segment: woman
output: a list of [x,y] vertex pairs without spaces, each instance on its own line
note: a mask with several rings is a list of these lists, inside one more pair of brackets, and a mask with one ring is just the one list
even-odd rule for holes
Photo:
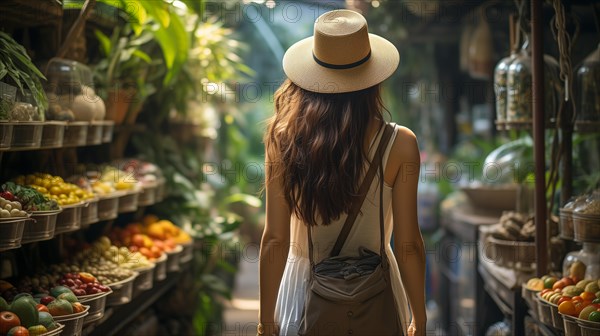
[[[310,267],[307,244],[307,227],[311,226],[316,262],[327,256],[336,240],[378,143],[385,123],[382,113],[384,109],[380,95],[380,83],[395,71],[399,62],[399,53],[392,44],[379,36],[368,34],[367,22],[360,14],[347,10],[336,10],[322,15],[315,23],[315,36],[300,41],[288,49],[283,61],[284,70],[288,78],[275,94],[275,115],[270,119],[265,137],[266,161],[266,223],[261,243],[260,260],[260,304],[258,334],[297,335],[303,308]],[[385,220],[385,239],[389,243],[393,234],[394,252],[388,243],[384,249],[390,262],[391,282],[399,317],[406,335],[424,335],[426,319],[424,300],[425,258],[423,244],[417,221],[416,198],[420,160],[416,138],[409,129],[394,125],[394,132],[383,156],[384,178],[383,205]],[[341,255],[356,254],[358,247],[367,247],[375,252],[380,249],[379,227],[367,224],[377,223],[380,203],[378,190],[379,182],[377,176],[373,181],[354,226],[343,247]]]

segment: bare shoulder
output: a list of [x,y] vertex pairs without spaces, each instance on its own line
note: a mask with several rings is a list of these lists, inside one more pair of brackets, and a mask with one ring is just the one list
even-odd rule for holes
[[416,162],[420,161],[420,157],[417,138],[413,131],[406,127],[402,126],[397,126],[398,129],[397,134],[392,147],[392,150],[394,154],[400,161],[405,162]]

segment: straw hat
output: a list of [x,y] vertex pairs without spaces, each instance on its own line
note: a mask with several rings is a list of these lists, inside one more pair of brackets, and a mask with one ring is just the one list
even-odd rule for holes
[[297,85],[306,90],[321,93],[339,93],[357,91],[373,86],[385,80],[396,70],[399,63],[399,53],[394,45],[382,37],[368,33],[368,27],[366,19],[359,13],[349,10],[334,10],[321,15],[316,21],[314,27],[314,36],[301,40],[290,47],[285,54],[283,60],[283,68],[288,78]]

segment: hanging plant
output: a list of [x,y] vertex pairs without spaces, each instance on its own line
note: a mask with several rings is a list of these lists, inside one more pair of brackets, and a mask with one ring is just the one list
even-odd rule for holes
[[26,89],[30,91],[37,106],[40,117],[43,117],[44,113],[48,106],[48,103],[41,81],[46,79],[33,63],[26,52],[25,48],[4,32],[0,32],[0,80],[18,87],[20,93],[24,96],[26,95]]

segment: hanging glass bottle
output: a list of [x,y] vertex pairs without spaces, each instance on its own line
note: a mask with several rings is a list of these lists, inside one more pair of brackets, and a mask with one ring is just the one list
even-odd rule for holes
[[[507,79],[507,122],[531,122],[533,118],[532,77],[532,64],[531,51],[529,47],[528,39],[526,38],[522,48],[508,68]],[[560,87],[558,62],[552,57],[548,55],[544,55],[544,103],[546,120],[549,121],[555,118],[556,110],[557,112],[558,92]]]
[[600,44],[597,49],[585,58],[582,64],[577,71],[577,86],[579,90],[577,115],[577,120],[578,124],[593,122],[600,122]]
[[496,118],[498,122],[502,122],[506,121],[507,117],[507,80],[508,70],[511,63],[515,60],[517,55],[515,52],[511,52],[511,55],[502,59],[495,68],[494,75],[494,89],[496,96]]

